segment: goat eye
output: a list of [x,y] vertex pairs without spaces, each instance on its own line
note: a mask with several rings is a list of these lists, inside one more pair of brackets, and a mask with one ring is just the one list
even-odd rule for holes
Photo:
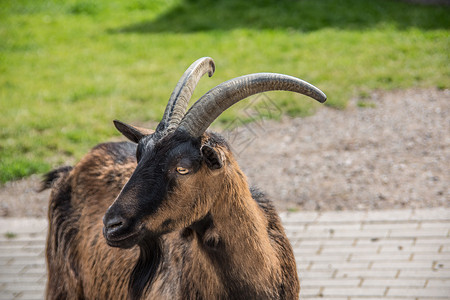
[[181,167],[177,167],[177,169],[176,169],[178,173],[184,175],[189,173],[189,170],[185,168]]

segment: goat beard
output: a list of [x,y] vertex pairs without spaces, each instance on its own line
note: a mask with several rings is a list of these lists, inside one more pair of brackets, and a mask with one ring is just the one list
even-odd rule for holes
[[134,300],[141,299],[143,294],[151,285],[155,277],[162,260],[162,242],[160,237],[147,235],[139,242],[140,252],[138,260],[131,274],[128,288],[129,292],[129,299]]

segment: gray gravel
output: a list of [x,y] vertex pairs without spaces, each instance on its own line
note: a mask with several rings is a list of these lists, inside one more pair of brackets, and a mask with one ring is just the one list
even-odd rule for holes
[[41,177],[37,175],[30,176],[31,177],[12,182],[8,182],[0,188],[0,217],[46,217],[47,213],[48,199],[50,194],[49,190],[39,193],[37,191],[40,183]]
[[356,210],[450,206],[450,91],[426,90],[409,90],[390,92],[375,92],[364,102],[373,108],[358,108],[356,98],[347,110],[339,111],[328,108],[321,109],[314,116],[302,119],[285,119],[279,123],[271,121],[265,124],[265,131],[260,129],[260,138],[254,140],[250,146],[239,154],[240,163],[252,183],[262,187],[273,199],[277,199],[278,207],[305,210]]
[[[270,196],[281,210],[362,210],[400,208],[450,207],[450,91],[429,89],[386,92],[374,92],[369,99],[363,100],[369,107],[361,108],[356,105],[358,99],[352,100],[349,108],[344,111],[323,107],[315,115],[305,118],[284,118],[280,121],[262,121],[227,132],[226,136],[233,141],[237,157],[250,182],[258,186]],[[33,176],[23,180],[8,183],[0,189],[0,216],[46,216],[48,192],[36,193],[40,176]]]

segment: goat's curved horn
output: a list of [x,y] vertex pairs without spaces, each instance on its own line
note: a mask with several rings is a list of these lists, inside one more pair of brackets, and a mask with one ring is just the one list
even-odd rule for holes
[[204,57],[195,61],[185,72],[178,82],[173,92],[172,93],[167,105],[161,121],[161,126],[167,130],[171,130],[176,128],[184,115],[189,101],[199,80],[204,74],[208,73],[209,77],[213,76],[215,69],[215,65],[213,59],[209,57]]
[[209,91],[198,100],[194,104],[189,110],[181,121],[178,130],[185,131],[194,137],[198,137],[202,135],[213,121],[224,111],[232,105],[249,96],[267,91],[278,90],[290,91],[300,93],[308,96],[322,103],[326,101],[326,95],[320,90],[314,86],[304,81],[294,77],[282,74],[270,73],[256,73],[235,78],[225,82],[217,86]]

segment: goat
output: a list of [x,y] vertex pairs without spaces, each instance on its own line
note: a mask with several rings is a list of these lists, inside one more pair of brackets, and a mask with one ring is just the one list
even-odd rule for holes
[[107,143],[96,146],[74,167],[64,167],[48,173],[42,188],[53,186],[49,203],[49,224],[46,253],[48,270],[47,299],[272,299],[298,299],[300,287],[292,248],[285,234],[279,218],[272,204],[260,191],[250,188],[227,143],[220,135],[205,131],[222,112],[235,103],[251,95],[272,90],[286,90],[305,94],[321,102],[327,98],[319,89],[297,78],[281,74],[261,73],[242,76],[220,84],[205,94],[185,113],[188,102],[199,79],[208,72],[211,77],[215,68],[212,58],[201,58],[192,64],[181,78],[172,94],[161,121],[153,132],[114,120],[115,127],[132,142]]

